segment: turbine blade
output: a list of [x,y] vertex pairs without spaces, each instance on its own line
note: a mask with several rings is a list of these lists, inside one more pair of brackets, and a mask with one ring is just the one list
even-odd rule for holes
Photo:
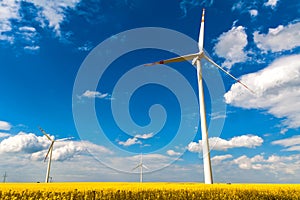
[[206,55],[204,54],[205,59],[206,59],[212,64],[218,68],[232,78],[239,83],[249,91],[254,94],[255,94],[255,92],[242,82],[231,74],[224,69],[220,66],[217,64],[211,59]]
[[199,53],[194,53],[196,54],[191,54],[177,57],[165,60],[158,61],[153,63],[144,64],[144,66],[151,66],[159,64],[165,64],[175,62],[180,62],[188,60],[191,60],[196,57],[199,56]]
[[132,169],[132,171],[140,167],[140,164],[138,165]]
[[44,163],[45,162],[50,152],[53,147],[54,143],[54,141],[52,141],[52,142],[45,157],[44,159]]
[[148,170],[149,170],[149,168],[143,164],[142,163],[142,167]]
[[204,43],[204,21],[205,9],[203,9],[202,14],[201,25],[199,34],[198,45],[199,51],[200,53],[203,49]]
[[39,126],[40,131],[51,141],[53,141],[53,139],[40,127]]
[[67,137],[69,138],[65,138],[54,140],[57,141],[61,142],[64,141],[71,140],[75,137]]

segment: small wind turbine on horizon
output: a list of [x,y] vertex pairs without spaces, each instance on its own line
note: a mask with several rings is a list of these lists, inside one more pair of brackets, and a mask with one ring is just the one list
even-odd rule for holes
[[51,141],[51,143],[47,153],[44,159],[44,163],[47,159],[49,155],[49,157],[48,162],[46,175],[45,182],[45,183],[49,183],[50,177],[50,172],[52,157],[53,147],[55,142],[58,141],[65,141],[70,139],[72,138],[66,138],[55,140],[51,138],[49,134],[48,134],[40,127],[39,126],[40,131],[47,137],[47,139]]
[[239,83],[245,88],[251,92],[254,93],[254,92],[238,79],[224,69],[213,61],[208,55],[207,56],[203,47],[204,43],[204,21],[205,9],[203,9],[202,14],[201,26],[199,34],[198,45],[199,51],[198,53],[181,56],[169,59],[147,64],[144,66],[150,66],[160,64],[165,64],[175,62],[180,62],[190,60],[192,60],[192,65],[196,65],[197,69],[198,86],[199,104],[200,119],[201,123],[202,140],[204,175],[205,184],[212,184],[213,182],[211,163],[210,157],[210,153],[207,128],[206,117],[203,86],[202,74],[201,59],[205,59],[213,65],[225,73]]
[[3,176],[3,183],[6,183],[6,178],[8,177],[6,171]]
[[142,184],[143,180],[143,168],[150,170],[143,164],[143,157],[141,153],[140,162],[137,166],[132,169],[133,170],[138,169],[136,168],[140,168],[140,181]]

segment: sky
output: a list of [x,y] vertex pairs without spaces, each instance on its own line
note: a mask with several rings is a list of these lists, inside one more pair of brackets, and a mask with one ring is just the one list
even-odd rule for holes
[[[0,7],[0,117],[0,175],[7,173],[7,182],[44,182],[47,165],[44,159],[51,142],[39,131],[40,126],[56,141],[54,146],[50,176],[54,182],[73,181],[139,181],[139,171],[134,169],[143,157],[143,164],[149,168],[144,170],[144,181],[183,182],[204,182],[196,70],[190,61],[147,67],[142,64],[196,52],[202,9],[205,8],[204,48],[208,55],[217,63],[248,86],[254,93],[250,92],[206,61],[202,61],[206,110],[213,176],[214,182],[271,183],[299,183],[300,174],[300,3],[296,0],[255,0],[251,1],[237,0],[167,0],[163,1],[127,0],[54,0],[50,1],[32,0],[0,0]],[[69,140],[58,141],[64,138]]]

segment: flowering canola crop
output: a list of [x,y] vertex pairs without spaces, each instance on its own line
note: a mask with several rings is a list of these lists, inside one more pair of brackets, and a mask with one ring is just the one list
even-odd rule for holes
[[283,199],[300,199],[300,185],[294,184],[218,184],[208,185],[197,183],[129,183],[125,182],[115,183],[106,182],[96,183],[71,183],[66,183],[6,183],[0,184],[0,199],[10,200],[13,199],[17,200],[22,199],[42,200],[63,199],[81,200],[98,199],[134,200],[143,199],[143,200],[152,199],[166,200],[172,199],[176,200],[183,199],[189,200],[198,199]]

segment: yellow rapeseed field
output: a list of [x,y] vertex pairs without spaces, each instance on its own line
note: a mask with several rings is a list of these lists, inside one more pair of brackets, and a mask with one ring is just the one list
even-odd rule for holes
[[29,199],[35,200],[60,199],[88,200],[91,199],[110,199],[131,200],[144,199],[142,200],[153,199],[166,200],[173,199],[177,200],[182,199],[190,200],[197,199],[277,199],[300,199],[300,185],[294,184],[218,184],[208,185],[197,183],[124,183],[112,183],[108,182],[94,183],[71,183],[66,183],[4,183],[0,184],[0,199],[10,200]]

